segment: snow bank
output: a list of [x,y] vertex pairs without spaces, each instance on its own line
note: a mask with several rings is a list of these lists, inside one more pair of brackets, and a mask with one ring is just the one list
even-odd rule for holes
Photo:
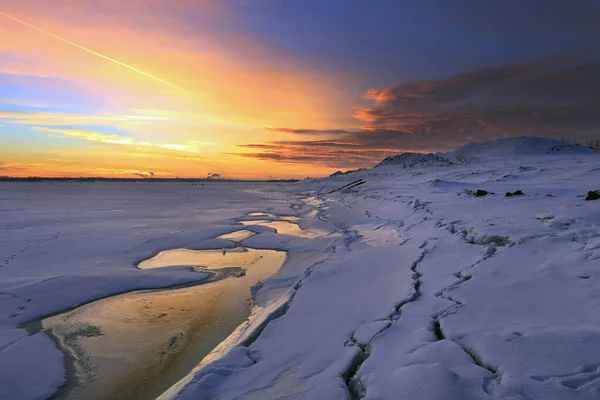
[[516,138],[507,138],[489,142],[468,144],[452,152],[430,154],[408,152],[388,157],[378,164],[375,168],[391,165],[396,165],[404,168],[427,167],[437,167],[467,164],[482,159],[545,155],[550,154],[570,154],[574,155],[585,154],[594,154],[598,152],[580,144],[569,144],[559,140],[540,137],[520,137]]
[[179,183],[40,182],[34,183],[0,182],[0,293],[0,398],[13,399],[47,398],[63,382],[63,354],[44,335],[28,336],[26,331],[17,327],[29,321],[66,310],[97,299],[138,289],[166,287],[204,280],[208,274],[191,272],[189,268],[168,268],[142,271],[136,268],[137,263],[167,249],[178,248],[203,249],[230,247],[235,244],[229,240],[213,238],[241,229],[236,220],[254,208],[280,214],[290,214],[289,202],[273,190],[274,184],[248,183],[208,183],[202,186]]
[[[353,190],[303,199],[314,211],[313,218],[333,224],[337,238],[325,252],[330,255],[319,262],[298,260],[292,270],[307,268],[305,275],[282,271],[256,290],[255,295],[268,302],[291,281],[295,281],[286,312],[269,322],[254,341],[235,346],[217,360],[202,366],[164,397],[182,399],[340,398],[391,399],[596,399],[600,397],[600,322],[600,265],[598,257],[600,215],[597,202],[583,200],[592,183],[600,181],[600,155],[575,146],[552,150],[557,141],[526,138],[461,149],[459,156],[480,156],[480,162],[447,167],[415,163],[409,174],[394,174],[394,167],[354,172],[352,179],[364,178],[366,184]],[[279,189],[289,192],[316,193],[324,182],[316,180]],[[305,241],[285,242],[292,254],[297,245],[310,254],[310,245]],[[478,189],[489,192],[483,198],[468,194]],[[506,197],[505,193],[519,190],[525,195]],[[260,234],[247,241],[263,241]],[[410,160],[427,160],[416,156]]]
[[[246,246],[289,250],[286,267],[253,289],[255,307],[251,318],[240,327],[191,373],[162,397],[166,399],[313,399],[317,398],[388,399],[600,399],[600,201],[585,201],[584,196],[600,182],[600,153],[544,138],[516,138],[465,147],[442,157],[478,157],[480,162],[445,165],[428,164],[429,157],[405,156],[403,160],[415,162],[409,172],[398,174],[396,166],[353,172],[352,177],[342,176],[283,185],[240,187],[203,194],[176,186],[124,194],[115,190],[108,202],[97,192],[87,193],[62,191],[61,196],[85,197],[86,202],[40,201],[31,187],[13,190],[0,209],[12,209],[1,223],[11,234],[0,239],[6,279],[1,282],[0,364],[2,373],[13,365],[15,354],[32,361],[37,347],[45,351],[39,372],[45,394],[61,383],[52,360],[59,353],[48,343],[40,343],[31,350],[16,345],[25,338],[16,325],[38,314],[141,285],[162,285],[194,278],[185,271],[135,270],[135,261],[172,247],[205,248],[215,237],[229,232],[252,211],[300,216],[300,228],[324,228],[327,233],[311,239],[277,234],[267,227],[251,227],[258,234],[243,241]],[[326,182],[342,185],[360,178],[367,183],[354,189],[315,196]],[[9,394],[30,392],[20,384]],[[477,190],[487,191],[487,196],[473,196]],[[525,195],[505,197],[519,190]],[[26,366],[16,364],[24,375]]]

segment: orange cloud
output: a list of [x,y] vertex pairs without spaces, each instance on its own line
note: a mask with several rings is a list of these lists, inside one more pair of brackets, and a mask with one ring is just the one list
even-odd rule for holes
[[134,169],[112,168],[81,167],[80,165],[58,165],[51,163],[29,163],[7,162],[2,162],[0,165],[0,176],[23,177],[84,177],[88,176],[92,177],[105,176],[129,178],[142,175],[159,177],[165,174],[161,172],[149,171]]
[[[165,171],[176,175],[191,174],[209,167],[230,176],[249,176],[249,167],[264,177],[274,172],[284,177],[303,173],[295,168],[281,169],[274,163],[245,160],[226,155],[249,138],[261,142],[277,139],[280,133],[259,129],[264,126],[296,126],[302,123],[322,130],[340,123],[335,115],[345,115],[345,106],[339,102],[339,76],[334,80],[321,71],[306,72],[288,55],[261,44],[256,38],[224,32],[217,25],[231,22],[235,12],[226,2],[182,0],[178,1],[106,0],[102,1],[40,0],[23,0],[2,5],[0,11],[21,21],[0,16],[0,37],[11,37],[10,41],[0,41],[0,73],[11,74],[9,80],[59,94],[65,91],[77,92],[82,101],[67,98],[60,103],[61,112],[55,112],[56,104],[31,97],[24,106],[42,103],[53,111],[19,112],[0,108],[1,130],[10,131],[10,125],[41,127],[70,133],[83,141],[131,148],[130,153],[147,153],[154,149],[169,153],[161,163]],[[81,126],[115,127],[130,133],[136,139],[127,145],[122,138],[73,134]],[[32,142],[30,147],[17,149],[31,159],[46,148]],[[191,148],[202,150],[203,162],[178,157]],[[203,19],[196,23],[181,22],[190,14]],[[101,163],[102,154],[88,153],[86,158]],[[93,112],[78,112],[82,107]],[[18,101],[9,98],[11,105]],[[201,143],[215,143],[209,147]]]
[[377,120],[377,117],[371,114],[371,109],[366,107],[354,107],[353,113],[353,117],[358,120],[365,122],[373,122]]
[[[6,35],[17,39],[0,45],[0,51],[33,58],[25,73],[36,76],[51,76],[71,81],[80,89],[106,100],[116,108],[137,108],[200,111],[208,118],[221,122],[233,120],[260,127],[262,120],[270,125],[287,125],[303,119],[322,126],[328,119],[333,97],[327,98],[323,89],[329,87],[326,76],[301,71],[291,62],[262,47],[250,38],[232,37],[217,32],[203,32],[191,38],[174,25],[176,16],[172,10],[167,16],[135,13],[145,10],[149,3],[141,1],[130,7],[118,7],[110,17],[145,22],[144,29],[130,24],[117,25],[109,24],[92,13],[95,9],[89,5],[68,7],[67,14],[73,19],[67,19],[57,14],[55,7],[46,7],[44,2],[29,1],[25,4],[38,4],[38,8],[13,5],[11,15],[67,40],[90,50],[93,54],[10,20],[0,23],[0,36]],[[155,82],[135,71],[141,71],[168,83]],[[74,23],[75,15],[88,23],[79,26]],[[168,85],[194,92],[196,96],[181,92]],[[222,18],[227,17],[227,12],[210,9]],[[44,15],[38,11],[40,7],[49,13]],[[100,58],[97,54],[104,56],[119,63]]]
[[395,100],[396,98],[392,92],[386,88],[381,89],[377,89],[373,88],[368,90],[363,96],[364,99],[371,100],[375,101],[376,104],[380,104],[384,103],[388,101]]

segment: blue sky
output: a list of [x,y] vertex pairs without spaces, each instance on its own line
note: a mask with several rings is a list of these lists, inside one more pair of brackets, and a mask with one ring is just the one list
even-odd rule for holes
[[166,176],[203,176],[208,170],[235,177],[294,176],[327,173],[334,169],[368,166],[384,156],[402,151],[445,151],[468,142],[525,134],[564,137],[583,142],[597,134],[600,90],[600,2],[589,0],[562,1],[476,0],[367,1],[187,0],[161,1],[25,0],[18,2],[0,1],[0,35],[14,39],[0,42],[0,160],[8,174],[135,174],[150,170]]

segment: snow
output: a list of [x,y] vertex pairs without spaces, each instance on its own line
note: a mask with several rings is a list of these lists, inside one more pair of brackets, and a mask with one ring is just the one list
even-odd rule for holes
[[452,152],[446,153],[446,156],[453,157],[459,156],[466,157],[488,158],[509,157],[558,153],[563,154],[592,154],[596,152],[585,145],[577,144],[569,144],[559,140],[541,137],[520,137],[516,138],[506,138],[491,142],[477,143],[468,144]]
[[387,157],[375,167],[382,167],[388,165],[400,165],[405,168],[408,167],[412,168],[416,166],[446,166],[452,163],[450,159],[441,154],[433,154],[431,153],[427,154],[406,152],[395,156]]
[[55,349],[54,345],[46,335],[39,333],[34,335],[21,338],[8,347],[0,351],[0,366],[1,376],[0,397],[4,399],[45,399],[49,396],[48,388],[55,388],[63,384],[63,374],[62,369],[63,355]]
[[[600,153],[544,138],[518,138],[467,146],[443,157],[471,159],[468,163],[443,164],[411,162],[411,169],[392,163],[373,169],[291,184],[208,184],[202,187],[177,184],[1,184],[0,254],[5,261],[0,290],[0,398],[43,398],[62,382],[57,366],[63,359],[52,343],[27,334],[17,327],[23,322],[105,296],[142,287],[162,287],[204,278],[183,268],[135,269],[136,262],[172,248],[217,249],[232,247],[234,242],[217,237],[247,228],[257,234],[242,241],[247,248],[288,250],[288,258],[280,272],[253,288],[253,314],[190,373],[160,398],[167,399],[361,398],[368,399],[600,399],[600,201],[584,201],[586,192],[600,188]],[[320,233],[307,237],[279,234],[271,227],[247,223],[250,219],[275,220],[282,215],[299,217],[299,228]],[[31,377],[34,372],[40,383],[33,393],[23,378],[6,381],[4,371]],[[362,178],[366,183],[353,189],[315,195],[326,184],[331,190]],[[479,189],[490,192],[481,198],[472,194]],[[504,196],[521,189],[525,196]]]
[[476,143],[471,143],[451,152],[432,154],[407,152],[385,158],[376,168],[391,165],[413,168],[417,166],[439,167],[460,164],[468,164],[481,159],[496,159],[510,157],[514,162],[515,158],[532,155],[555,154],[592,154],[596,152],[585,145],[577,144],[569,144],[559,140],[541,137],[519,137],[501,139],[492,142]]
[[[63,355],[50,340],[25,338],[28,332],[18,326],[34,319],[64,311],[103,297],[139,289],[166,287],[207,279],[208,274],[193,272],[188,268],[165,268],[142,270],[136,268],[137,263],[162,251],[177,248],[202,249],[218,249],[235,246],[232,241],[215,237],[240,230],[237,220],[251,207],[281,214],[290,214],[289,202],[281,197],[270,200],[265,190],[272,191],[276,185],[254,183],[207,183],[202,186],[193,186],[188,183],[150,183],[64,182],[14,183],[2,182],[0,186],[0,398],[22,399],[44,398],[53,393],[63,380]],[[36,381],[37,396],[32,394],[31,379]]]

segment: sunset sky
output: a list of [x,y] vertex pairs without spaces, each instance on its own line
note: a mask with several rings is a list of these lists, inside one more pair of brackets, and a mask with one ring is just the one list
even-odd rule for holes
[[337,170],[372,166],[384,157],[402,151],[447,151],[469,142],[524,135],[548,136],[579,141],[600,137],[600,1],[454,0],[79,0],[0,0],[0,176],[133,176],[152,172],[159,177],[206,177],[210,172],[233,178],[287,178],[325,175]]

